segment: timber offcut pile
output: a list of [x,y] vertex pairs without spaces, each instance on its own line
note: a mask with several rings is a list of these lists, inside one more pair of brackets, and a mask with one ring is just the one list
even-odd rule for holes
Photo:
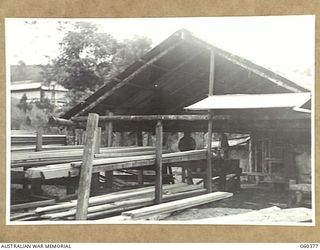
[[[154,206],[154,187],[147,187],[130,190],[116,192],[98,196],[91,197],[89,200],[88,214],[87,219],[92,220],[110,217],[122,214],[133,218],[138,219],[179,210],[230,197],[233,194],[222,192],[218,192],[209,194],[205,194],[206,191],[202,185],[188,185],[184,183],[163,185],[163,200],[165,203]],[[11,206],[11,221],[23,221],[46,220],[74,220],[76,212],[77,200],[73,200],[66,202],[60,202],[58,203],[52,200],[35,203],[30,203],[15,205]],[[142,210],[135,210],[142,207]],[[132,211],[126,213],[126,211]]]

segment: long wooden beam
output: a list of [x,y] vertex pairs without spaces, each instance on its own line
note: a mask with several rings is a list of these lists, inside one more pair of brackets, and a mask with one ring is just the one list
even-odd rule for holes
[[[160,121],[158,120],[165,121],[195,121],[208,120],[209,116],[205,114],[206,115],[122,115],[104,116],[100,116],[99,121],[103,122],[110,121]],[[84,122],[88,119],[85,115],[81,117],[74,117],[73,116],[72,121],[77,122]],[[219,116],[215,119],[226,119],[230,118],[230,116]]]
[[53,126],[64,126],[73,127],[77,127],[80,125],[78,124],[73,122],[73,121],[61,118],[56,117],[52,115],[51,115],[48,120],[48,123]]

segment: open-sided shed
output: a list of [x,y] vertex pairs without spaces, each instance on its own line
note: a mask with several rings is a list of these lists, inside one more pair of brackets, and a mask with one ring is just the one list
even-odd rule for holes
[[[245,59],[213,46],[199,39],[187,30],[179,30],[150,51],[120,74],[105,84],[93,94],[61,116],[61,118],[75,120],[80,116],[85,116],[89,113],[97,113],[102,116],[111,111],[115,115],[176,115],[193,114],[192,110],[187,112],[184,108],[209,96],[209,81],[212,77],[213,95],[238,94],[264,94],[309,92],[311,90],[302,83],[297,84],[267,69],[257,65]],[[247,112],[243,109],[226,109],[215,112],[213,127],[214,131],[239,132],[249,132],[253,130],[281,131],[293,131],[304,132],[310,130],[310,114],[303,114],[295,111],[291,108],[285,107],[271,107],[267,109]],[[207,131],[207,119],[201,119],[196,121],[168,121],[164,123],[164,131],[182,131],[186,130],[199,131]],[[154,131],[154,121],[139,122],[135,121],[125,122],[114,119],[113,126],[114,131]]]

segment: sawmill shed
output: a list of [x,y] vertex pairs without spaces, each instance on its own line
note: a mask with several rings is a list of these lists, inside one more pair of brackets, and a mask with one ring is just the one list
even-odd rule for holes
[[[245,134],[251,134],[249,149],[248,169],[250,172],[271,173],[283,172],[283,163],[288,162],[287,179],[311,180],[311,87],[303,82],[296,83],[250,61],[218,48],[199,39],[187,30],[179,30],[150,51],[120,74],[108,82],[86,99],[61,116],[61,118],[79,121],[89,113],[97,113],[102,116],[109,112],[116,116],[145,115],[177,115],[208,114],[208,110],[213,110],[213,121],[212,126],[213,132],[219,132]],[[174,132],[190,131],[195,132],[208,132],[208,121],[203,119],[193,121],[189,120],[167,121],[163,123],[163,131]],[[154,131],[155,121],[124,121],[120,119],[113,119],[113,131]],[[208,97],[209,94],[216,105],[203,105],[197,108],[190,106]],[[213,82],[211,91],[209,85],[209,81]]]
[[[284,190],[300,191],[298,201],[302,199],[301,191],[311,193],[312,98],[312,89],[307,83],[297,83],[252,62],[207,43],[186,30],[179,30],[147,53],[121,73],[106,83],[90,96],[59,117],[50,117],[50,124],[57,126],[66,126],[79,129],[86,129],[87,144],[73,154],[74,159],[61,159],[57,162],[52,161],[48,166],[41,163],[36,167],[24,165],[25,174],[32,182],[51,181],[73,178],[78,186],[77,216],[74,210],[61,214],[47,215],[51,218],[73,216],[72,219],[87,219],[89,192],[101,186],[100,179],[103,175],[107,188],[112,189],[115,172],[122,171],[128,173],[132,170],[137,172],[135,176],[140,187],[143,187],[148,178],[155,187],[153,198],[142,203],[135,201],[135,208],[165,202],[174,198],[168,197],[166,184],[173,184],[176,180],[172,179],[172,167],[180,168],[181,179],[188,184],[189,193],[172,194],[176,197],[192,197],[200,204],[204,204],[207,198],[201,198],[200,194],[213,192],[212,201],[232,197],[230,193],[216,193],[212,191],[227,191],[226,176],[231,174],[237,178],[236,190],[239,190],[241,177],[254,178],[256,183],[270,183]],[[166,144],[165,133],[175,137],[179,132],[190,133],[194,136],[196,132],[202,134],[203,141],[195,149],[184,152],[173,152]],[[230,154],[227,159],[215,157],[215,148],[220,148],[220,143],[214,140],[215,133],[229,135]],[[115,133],[129,132],[135,136],[136,148],[121,148],[121,143],[114,148]],[[181,205],[180,210],[192,200],[185,200],[169,205],[168,211]],[[103,137],[107,137],[103,149],[96,148],[96,133],[99,140]],[[152,145],[142,137],[147,133],[155,136]],[[153,179],[144,174],[145,169],[154,171]],[[213,187],[215,179],[221,179],[217,190]],[[201,189],[193,190],[193,184],[202,183]],[[111,211],[99,211],[99,217]],[[17,162],[15,167],[21,167],[22,162]],[[134,213],[122,213],[134,217]],[[128,211],[132,204],[126,203]],[[144,189],[150,193],[154,190]],[[121,201],[119,207],[123,209]],[[48,209],[41,210],[40,214]]]

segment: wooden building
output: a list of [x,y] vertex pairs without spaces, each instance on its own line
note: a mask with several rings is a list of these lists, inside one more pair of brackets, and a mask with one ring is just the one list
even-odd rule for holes
[[[186,30],[179,30],[155,47],[117,76],[106,83],[93,94],[61,116],[60,118],[77,124],[86,121],[86,116],[90,113],[96,113],[103,117],[99,120],[101,125],[107,128],[112,120],[112,131],[154,132],[157,120],[163,120],[163,131],[172,132],[190,131],[195,132],[207,132],[209,127],[209,133],[218,132],[250,134],[251,138],[249,148],[249,172],[267,175],[273,180],[286,183],[290,180],[307,183],[311,181],[311,89],[303,83],[296,83],[245,59],[218,48],[201,40]],[[198,102],[205,99],[209,96],[210,101],[202,106]],[[182,115],[188,115],[191,119],[173,119]],[[150,117],[142,122],[137,117],[141,115]],[[161,119],[170,115],[172,119]],[[106,116],[112,113],[113,119]]]
[[21,81],[16,82],[12,82],[10,86],[11,97],[21,100],[22,96],[26,95],[30,103],[37,102],[41,101],[46,98],[51,101],[50,102],[56,106],[62,106],[67,102],[65,97],[68,90],[60,85],[56,84],[56,82],[52,82],[49,86],[45,85],[43,82]]

